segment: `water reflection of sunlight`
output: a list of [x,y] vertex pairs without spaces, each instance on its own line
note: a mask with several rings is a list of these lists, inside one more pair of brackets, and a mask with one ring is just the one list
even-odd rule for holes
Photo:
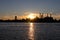
[[33,23],[30,23],[29,31],[28,35],[30,40],[34,40],[34,27]]

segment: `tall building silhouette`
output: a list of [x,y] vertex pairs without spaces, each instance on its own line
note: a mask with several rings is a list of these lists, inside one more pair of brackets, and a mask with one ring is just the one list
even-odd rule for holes
[[17,16],[15,16],[15,20],[17,20]]

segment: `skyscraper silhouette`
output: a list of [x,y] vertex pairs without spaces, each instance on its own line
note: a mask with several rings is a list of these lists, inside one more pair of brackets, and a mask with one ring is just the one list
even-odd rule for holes
[[17,16],[15,16],[15,20],[17,20]]

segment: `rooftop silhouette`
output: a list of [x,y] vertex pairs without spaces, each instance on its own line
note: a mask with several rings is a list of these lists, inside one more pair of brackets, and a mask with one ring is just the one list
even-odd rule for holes
[[48,17],[48,12],[46,17],[43,17],[44,14],[42,13],[40,13],[40,17],[37,17],[32,20],[29,19],[31,18],[22,19],[18,20],[16,15],[14,20],[1,20],[0,18],[0,22],[35,22],[46,23],[56,23],[54,22],[60,23],[60,20],[54,19],[53,18],[51,13]]

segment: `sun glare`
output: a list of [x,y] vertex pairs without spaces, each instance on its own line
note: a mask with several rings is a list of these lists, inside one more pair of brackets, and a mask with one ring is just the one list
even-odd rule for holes
[[34,19],[36,16],[32,13],[28,15],[27,18]]

